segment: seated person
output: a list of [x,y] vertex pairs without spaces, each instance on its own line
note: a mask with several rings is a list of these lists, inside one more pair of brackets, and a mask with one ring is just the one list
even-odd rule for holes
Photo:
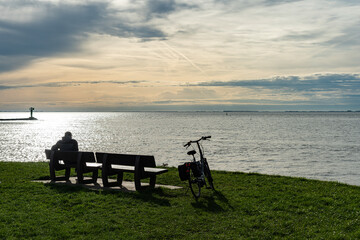
[[78,144],[76,140],[74,139],[72,139],[72,133],[70,132],[66,132],[64,138],[63,136],[61,141],[60,139],[54,146],[52,146],[51,150],[54,151],[60,150],[61,151],[78,151]]

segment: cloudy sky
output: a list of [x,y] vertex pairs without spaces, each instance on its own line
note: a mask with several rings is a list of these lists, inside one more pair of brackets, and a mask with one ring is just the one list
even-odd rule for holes
[[202,0],[197,1],[171,0],[128,1],[124,0],[100,1],[66,0],[0,0],[0,110],[27,110],[30,105],[38,110],[63,111],[168,110],[360,110],[360,2],[356,0]]

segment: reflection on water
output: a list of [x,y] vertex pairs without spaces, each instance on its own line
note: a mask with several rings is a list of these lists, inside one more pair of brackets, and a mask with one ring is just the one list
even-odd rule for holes
[[[59,140],[66,131],[72,131],[74,139],[78,141],[80,150],[155,155],[158,166],[164,163],[175,166],[188,159],[187,150],[181,146],[186,142],[207,135],[212,135],[212,140],[204,143],[205,151],[211,168],[223,170],[253,172],[332,180],[360,185],[360,164],[358,164],[360,147],[360,113],[233,113],[211,112],[156,112],[150,113],[146,112],[138,113],[129,112],[99,113],[51,113],[35,112],[38,121],[0,122],[0,161],[45,161],[44,149],[49,148]],[[0,113],[0,118],[27,117],[28,113]]]

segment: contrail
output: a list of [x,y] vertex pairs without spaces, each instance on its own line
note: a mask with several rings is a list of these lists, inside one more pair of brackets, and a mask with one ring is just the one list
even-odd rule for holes
[[205,72],[199,67],[194,63],[187,57],[183,54],[170,46],[167,43],[163,42],[162,42],[166,47],[180,56],[193,66],[194,68],[205,74]]

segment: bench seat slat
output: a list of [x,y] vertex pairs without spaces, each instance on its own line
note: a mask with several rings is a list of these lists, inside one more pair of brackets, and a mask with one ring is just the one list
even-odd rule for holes
[[[126,171],[133,172],[135,171],[135,166],[131,166],[123,165],[112,164],[111,167],[113,169]],[[169,171],[167,169],[157,168],[148,167],[144,167],[144,171],[148,173],[159,174]]]
[[121,170],[133,172],[135,171],[135,166],[121,165],[115,164],[111,164],[111,167],[112,169]]
[[101,168],[102,167],[102,163],[92,162],[86,162],[86,167]]
[[164,173],[168,171],[167,169],[156,168],[152,168],[144,167],[144,171],[147,172],[151,173],[158,174]]

